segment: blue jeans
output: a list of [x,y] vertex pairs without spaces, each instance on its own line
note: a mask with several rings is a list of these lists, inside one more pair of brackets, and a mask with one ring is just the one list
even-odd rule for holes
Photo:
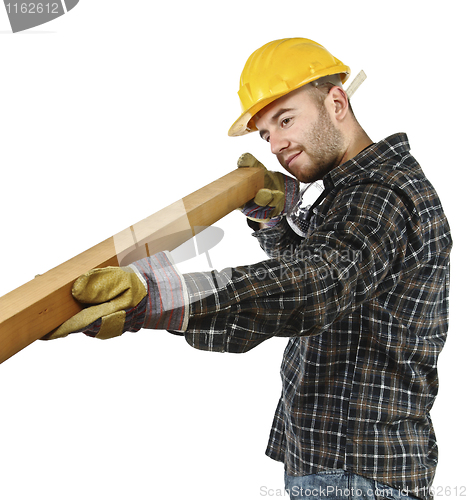
[[381,500],[385,499],[396,500],[416,500],[414,497],[406,493],[382,484],[374,480],[342,470],[330,470],[311,475],[295,477],[285,474],[285,488],[289,495],[291,500],[348,500],[352,499]]

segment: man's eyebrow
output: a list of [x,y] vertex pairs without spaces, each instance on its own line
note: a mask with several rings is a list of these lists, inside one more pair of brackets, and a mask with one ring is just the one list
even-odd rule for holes
[[[291,111],[295,109],[293,108],[281,108],[270,118],[269,122],[272,123],[274,122],[283,114]],[[264,134],[268,132],[265,130],[260,130],[259,132],[260,136],[263,140],[264,137]]]
[[275,121],[284,113],[292,111],[295,108],[282,108],[279,110],[271,117],[270,122],[274,122]]

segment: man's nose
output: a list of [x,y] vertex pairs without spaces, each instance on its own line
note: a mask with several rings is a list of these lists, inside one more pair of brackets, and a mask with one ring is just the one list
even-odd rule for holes
[[289,143],[287,139],[283,137],[282,137],[278,134],[271,134],[269,140],[272,154],[278,155],[282,151],[288,147]]

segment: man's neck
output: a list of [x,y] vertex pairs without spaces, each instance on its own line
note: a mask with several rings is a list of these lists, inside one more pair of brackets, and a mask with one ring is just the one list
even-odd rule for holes
[[353,158],[362,151],[373,143],[369,136],[365,132],[362,128],[359,133],[354,136],[350,141],[346,150],[341,160],[340,164],[342,164],[349,160]]

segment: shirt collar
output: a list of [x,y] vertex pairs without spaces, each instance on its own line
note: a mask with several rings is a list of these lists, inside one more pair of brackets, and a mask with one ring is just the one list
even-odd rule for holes
[[324,185],[327,191],[340,185],[348,184],[353,177],[360,176],[366,171],[369,171],[374,165],[379,164],[388,159],[397,155],[401,155],[410,151],[410,147],[406,133],[396,133],[366,148],[351,159],[330,171],[323,179]]

